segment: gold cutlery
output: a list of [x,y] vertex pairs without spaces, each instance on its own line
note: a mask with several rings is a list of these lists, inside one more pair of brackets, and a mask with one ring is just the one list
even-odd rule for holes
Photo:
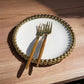
[[38,43],[39,37],[43,35],[43,29],[41,24],[40,24],[37,29],[36,37],[36,41],[35,42],[32,50],[29,58],[26,65],[26,69],[28,69],[29,66],[33,57],[36,47]]
[[40,51],[37,63],[36,67],[37,66],[38,68],[39,64],[40,60],[41,60],[42,55],[45,45],[47,37],[51,32],[52,30],[52,23],[48,22],[46,23],[48,24],[44,24],[43,31],[43,32],[45,35],[45,37]]

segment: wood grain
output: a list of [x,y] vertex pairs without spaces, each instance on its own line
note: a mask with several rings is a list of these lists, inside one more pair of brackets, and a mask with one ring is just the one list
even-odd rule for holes
[[[84,10],[84,0],[46,0],[0,0],[0,84],[44,84],[50,84],[59,82],[69,80],[80,77],[80,78],[84,76]],[[69,57],[68,57],[61,62],[61,63],[46,67],[35,67],[32,63],[31,66],[28,71],[24,69],[26,64],[25,60],[20,57],[17,53],[12,45],[11,41],[12,33],[14,29],[15,26],[22,20],[30,16],[34,15],[37,14],[48,14],[55,15],[59,16],[66,21],[71,25],[75,33],[76,41],[76,45],[74,50]]]

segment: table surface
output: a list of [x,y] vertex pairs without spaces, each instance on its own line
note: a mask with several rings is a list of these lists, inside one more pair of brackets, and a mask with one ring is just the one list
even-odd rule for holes
[[[83,78],[84,74],[84,10],[84,0],[0,0],[0,84],[38,84],[55,84],[55,83],[64,81],[65,82],[75,80],[81,78]],[[32,63],[28,70],[25,69],[25,60],[20,57],[15,50],[12,44],[11,39],[14,28],[19,22],[28,17],[37,14],[47,14],[59,16],[66,21],[71,25],[75,34],[76,40],[76,44],[75,48],[71,54],[65,59],[61,62],[57,64],[51,66],[45,67],[38,67],[36,68]]]

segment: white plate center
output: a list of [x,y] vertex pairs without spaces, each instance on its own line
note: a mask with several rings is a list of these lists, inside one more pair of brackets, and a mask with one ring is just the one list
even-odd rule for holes
[[[69,46],[71,43],[71,36],[68,30],[67,29],[67,28],[57,21],[51,19],[45,18],[37,18],[39,19],[35,19],[25,23],[20,27],[17,33],[16,38],[16,42],[21,51],[25,54],[29,56],[30,56],[31,51],[35,41],[36,35],[36,25],[37,27],[40,23],[45,24],[48,22],[46,21],[51,22],[52,22],[53,26],[52,27],[52,33],[49,35],[48,35],[46,43],[43,54],[41,59],[50,59],[58,57],[64,53],[66,52],[69,47]],[[39,53],[41,45],[42,45],[43,38],[42,36],[39,40],[34,56],[34,58],[38,58]]]

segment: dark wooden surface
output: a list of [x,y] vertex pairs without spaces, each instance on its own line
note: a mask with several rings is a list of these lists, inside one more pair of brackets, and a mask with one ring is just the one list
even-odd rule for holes
[[[0,84],[44,84],[53,84],[59,82],[62,84],[62,81],[67,82],[67,80],[70,81],[75,80],[79,78],[83,78],[84,74],[84,0],[0,0]],[[14,28],[19,22],[28,17],[37,14],[46,14],[55,15],[59,16],[66,21],[71,25],[75,33],[76,41],[76,45],[74,50],[71,54],[70,56],[65,59],[60,63],[49,67],[40,67],[36,68],[35,66],[31,64],[31,67],[27,70],[25,70],[25,60],[20,57],[16,52],[13,47],[11,41],[12,33]]]

